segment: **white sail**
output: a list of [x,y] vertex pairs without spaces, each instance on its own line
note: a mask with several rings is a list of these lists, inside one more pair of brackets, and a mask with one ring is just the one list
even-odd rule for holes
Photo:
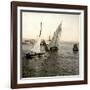
[[40,33],[38,37],[37,41],[31,50],[32,51],[36,53],[40,53],[41,52],[40,49],[41,38],[42,28],[42,21],[40,24]]
[[49,45],[49,49],[51,47],[58,47],[59,48],[60,43],[60,39],[62,28],[62,23],[60,23],[58,27],[54,33],[53,37]]
[[39,37],[33,48],[30,50],[37,53],[40,53],[40,49],[41,37]]

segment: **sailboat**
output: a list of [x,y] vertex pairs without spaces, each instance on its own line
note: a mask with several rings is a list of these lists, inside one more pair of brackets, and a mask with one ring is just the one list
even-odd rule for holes
[[49,45],[50,52],[51,51],[57,51],[59,49],[60,43],[60,39],[62,28],[62,22],[61,22],[56,30],[53,35],[53,37]]
[[42,21],[40,24],[40,31],[37,41],[31,50],[31,52],[26,54],[26,58],[33,58],[35,56],[40,56],[44,54],[45,52],[46,51],[41,51],[41,46],[42,38],[41,40],[42,28]]

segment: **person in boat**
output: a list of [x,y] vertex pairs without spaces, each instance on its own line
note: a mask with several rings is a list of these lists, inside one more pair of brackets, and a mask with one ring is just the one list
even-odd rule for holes
[[[49,50],[47,45],[45,41],[46,40],[42,40],[40,44],[41,50],[42,51],[48,52]],[[42,49],[43,46],[43,51]]]
[[78,51],[79,50],[77,44],[74,44],[73,47],[73,51]]

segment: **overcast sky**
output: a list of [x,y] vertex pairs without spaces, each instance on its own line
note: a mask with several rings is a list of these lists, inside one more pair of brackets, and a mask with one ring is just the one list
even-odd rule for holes
[[22,35],[23,39],[36,39],[38,36],[40,32],[40,22],[42,22],[42,38],[44,39],[48,39],[50,35],[52,38],[53,34],[57,28],[61,21],[62,21],[62,26],[61,41],[64,41],[75,42],[79,41],[80,24],[80,15],[70,14],[61,14],[47,13],[43,13],[27,12],[23,12],[22,15]]

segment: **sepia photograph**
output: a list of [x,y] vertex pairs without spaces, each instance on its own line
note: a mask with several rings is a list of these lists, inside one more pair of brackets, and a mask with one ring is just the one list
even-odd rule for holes
[[66,76],[75,75],[79,75],[79,52],[80,28],[80,13],[70,13],[56,12],[58,13],[50,12],[43,12],[27,11],[23,11],[23,9],[21,14],[22,16],[22,31],[21,48],[21,69],[22,76],[23,78],[32,77],[40,77],[59,76]]

